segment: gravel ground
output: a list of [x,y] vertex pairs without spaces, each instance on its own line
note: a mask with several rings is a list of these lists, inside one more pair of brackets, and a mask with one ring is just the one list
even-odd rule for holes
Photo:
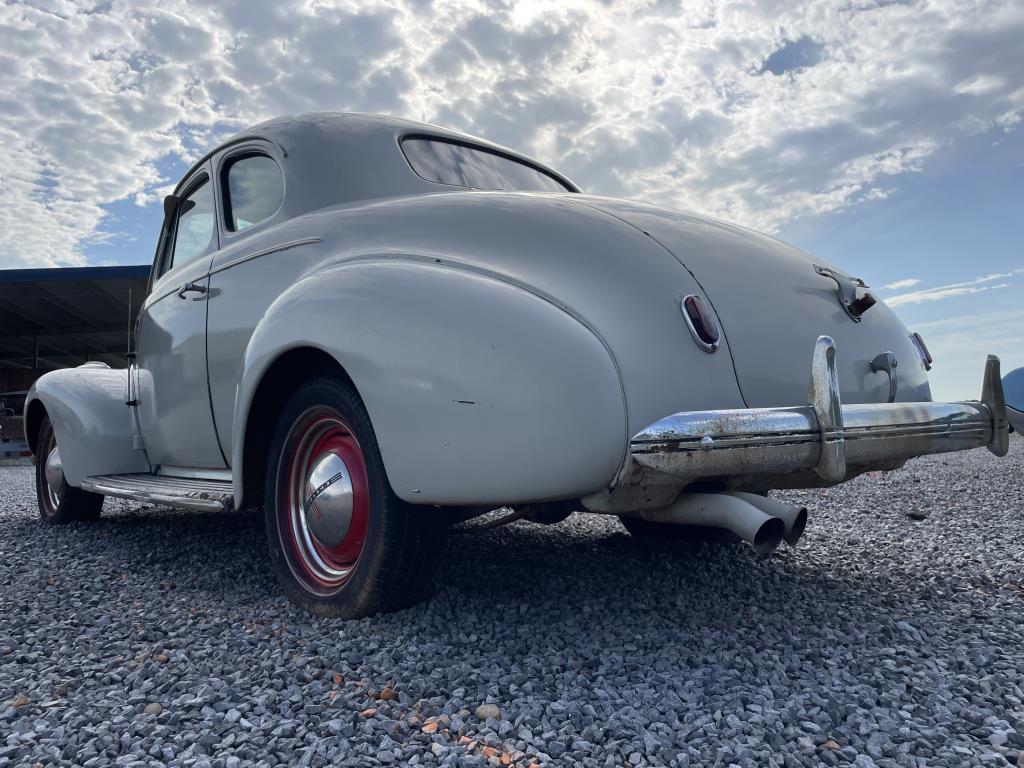
[[108,500],[103,521],[55,528],[38,523],[30,469],[0,466],[0,765],[238,766],[407,765],[686,765],[1024,766],[1024,440],[1014,438],[1010,457],[999,462],[984,451],[916,460],[897,473],[862,477],[838,489],[784,494],[811,504],[811,521],[801,545],[761,559],[739,544],[637,543],[614,519],[579,515],[550,528],[521,522],[496,531],[454,534],[434,601],[401,614],[350,622],[314,619],[289,607],[269,574],[261,523],[255,515],[183,513]]

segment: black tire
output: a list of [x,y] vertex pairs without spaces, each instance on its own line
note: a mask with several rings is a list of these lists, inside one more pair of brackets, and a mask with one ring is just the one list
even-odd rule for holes
[[62,470],[59,475],[59,485],[52,475],[48,478],[47,467],[51,452],[56,450],[56,439],[49,417],[44,415],[39,431],[35,448],[35,475],[38,505],[41,519],[48,524],[64,524],[70,522],[94,521],[100,517],[104,496],[70,486],[64,481]]
[[639,518],[622,516],[620,520],[632,537],[647,541],[685,541],[697,543],[703,542],[720,543],[731,543],[739,540],[737,536],[729,531],[723,529],[700,526],[653,522]]
[[[429,595],[447,535],[445,517],[432,514],[433,509],[411,505],[398,498],[389,484],[369,416],[356,390],[341,377],[323,376],[304,384],[288,401],[279,418],[271,444],[266,473],[265,518],[271,564],[288,599],[306,611],[325,617],[358,618],[407,608]],[[337,513],[338,497],[323,499],[330,487],[349,483],[348,522],[334,529],[342,537],[328,548],[312,531],[323,519],[342,520],[345,512]],[[333,457],[342,459],[343,472],[338,472],[309,495],[308,470]]]

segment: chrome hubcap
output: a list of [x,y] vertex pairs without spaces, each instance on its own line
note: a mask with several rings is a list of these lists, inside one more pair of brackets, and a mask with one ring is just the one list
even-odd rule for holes
[[343,541],[350,527],[353,509],[353,491],[350,470],[340,456],[334,453],[329,453],[318,460],[314,465],[305,484],[305,496],[302,512],[305,525],[317,543],[326,548],[336,547]]
[[49,500],[54,509],[58,506],[60,496],[64,483],[64,478],[61,460],[58,448],[54,445],[47,457],[44,468],[44,475],[46,482],[46,489]]
[[292,572],[309,591],[319,595],[334,595],[349,579],[361,554],[367,536],[369,513],[369,493],[366,467],[361,448],[351,429],[337,413],[326,407],[314,407],[302,414],[290,430],[279,470],[279,530]]

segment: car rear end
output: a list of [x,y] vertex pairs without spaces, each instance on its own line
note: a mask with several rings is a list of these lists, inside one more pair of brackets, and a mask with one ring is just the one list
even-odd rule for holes
[[997,359],[991,356],[979,378],[984,381],[978,402],[932,403],[927,373],[933,363],[921,337],[908,331],[863,280],[774,239],[724,223],[643,204],[599,198],[582,198],[582,202],[628,223],[661,246],[698,283],[700,291],[681,298],[679,310],[697,346],[709,355],[730,354],[745,407],[670,412],[637,430],[630,441],[628,460],[610,488],[583,501],[593,511],[626,512],[669,505],[682,488],[735,492],[832,485],[873,469],[895,469],[914,456],[984,447],[1001,456],[1008,451],[1008,423]]

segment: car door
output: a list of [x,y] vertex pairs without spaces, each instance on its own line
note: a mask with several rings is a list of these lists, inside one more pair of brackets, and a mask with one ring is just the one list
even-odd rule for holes
[[137,403],[140,430],[150,463],[172,473],[174,467],[201,468],[224,468],[226,464],[220,450],[211,411],[207,373],[206,328],[210,262],[219,245],[214,199],[214,187],[207,164],[194,172],[182,189],[177,202],[167,210],[151,281],[150,292],[140,311],[137,329]]
[[[208,353],[212,407],[223,451],[230,462],[233,450],[235,399],[246,352],[253,332],[272,303],[322,256],[308,245],[317,241],[308,237],[310,231],[305,227],[298,231],[287,226],[287,199],[282,152],[266,141],[254,140],[231,148],[213,160],[220,192],[221,249],[214,257],[211,267],[211,298],[208,310]],[[259,414],[270,424],[276,423],[277,411]]]

